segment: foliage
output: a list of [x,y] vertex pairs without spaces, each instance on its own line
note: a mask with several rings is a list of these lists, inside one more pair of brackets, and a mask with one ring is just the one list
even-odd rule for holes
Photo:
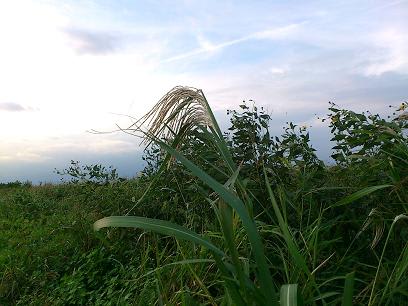
[[332,156],[337,162],[342,163],[359,161],[368,157],[377,155],[380,153],[393,151],[394,147],[404,141],[405,137],[404,132],[408,127],[408,118],[407,113],[403,113],[408,106],[408,102],[404,102],[394,113],[394,117],[398,111],[402,113],[390,120],[383,119],[377,114],[373,114],[369,112],[358,113],[348,110],[338,108],[334,103],[330,103],[328,118],[330,121],[331,132],[334,136],[331,141],[336,141],[335,152]]
[[[408,151],[405,119],[399,115],[387,120],[375,115],[360,114],[329,105],[331,114],[339,118],[331,126],[336,141],[335,154],[342,153],[333,165],[324,165],[317,157],[311,145],[307,130],[289,122],[282,135],[271,135],[269,128],[271,118],[260,108],[243,104],[239,111],[231,111],[230,135],[221,135],[215,121],[209,126],[202,125],[187,133],[184,129],[182,141],[176,137],[155,138],[145,155],[147,166],[142,175],[133,180],[119,180],[108,175],[110,169],[86,167],[74,162],[64,173],[80,184],[67,184],[34,186],[17,184],[1,187],[0,195],[0,305],[129,305],[264,305],[270,303],[285,305],[404,305],[408,298],[408,225],[407,221],[408,207]],[[397,135],[380,136],[380,126],[392,128]],[[106,227],[116,223],[139,229]],[[89,226],[97,220],[96,226],[102,230],[95,233]],[[366,141],[366,133],[378,133]]]
[[23,187],[29,187],[33,184],[29,181],[25,181],[24,183],[19,181],[20,180],[17,180],[13,182],[1,183],[0,184],[0,188],[9,188],[25,186]]
[[269,165],[274,164],[291,167],[316,166],[322,165],[310,143],[310,137],[308,132],[306,126],[299,127],[291,122],[288,122],[286,127],[284,127],[284,133],[280,136],[277,135],[272,137],[269,129],[271,116],[265,112],[263,108],[258,109],[254,104],[251,109],[244,100],[243,104],[239,105],[241,112],[236,110],[228,111],[231,116],[231,124],[229,137],[230,137],[229,143],[235,159],[238,163],[249,164],[251,167],[264,163]]
[[231,115],[231,127],[229,128],[231,140],[229,142],[229,146],[231,147],[235,160],[239,163],[254,165],[259,163],[265,159],[268,153],[270,153],[271,147],[274,143],[268,128],[271,119],[270,115],[265,112],[263,108],[258,109],[254,104],[251,109],[244,100],[240,106],[241,112],[237,110],[231,110],[226,113]]
[[[70,182],[75,183],[86,183],[84,182],[99,184],[105,184],[110,182],[114,182],[118,180],[117,170],[110,165],[107,169],[105,166],[98,164],[85,165],[81,166],[79,161],[71,160],[69,167],[63,170],[59,170],[55,169],[55,173],[64,177],[67,176],[70,178]],[[63,180],[63,178],[60,179]]]

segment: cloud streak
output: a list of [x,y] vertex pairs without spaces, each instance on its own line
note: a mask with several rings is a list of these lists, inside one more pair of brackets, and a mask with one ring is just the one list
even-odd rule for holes
[[112,53],[116,51],[121,47],[122,43],[122,38],[120,35],[107,32],[100,31],[96,31],[87,29],[71,27],[72,28],[64,28],[63,33],[68,37],[68,44],[80,55],[90,54],[93,55],[100,55]]
[[0,103],[0,111],[11,112],[19,112],[28,111],[31,109],[27,109],[21,105],[16,103],[8,102],[3,102],[5,103]]
[[201,54],[205,54],[213,52],[235,45],[246,42],[252,40],[266,40],[264,39],[272,40],[283,39],[294,33],[294,32],[302,23],[294,23],[286,26],[259,31],[250,34],[239,38],[227,41],[217,44],[213,44],[208,41],[204,40],[201,36],[198,37],[201,47],[188,52],[183,53],[166,59],[161,62],[164,63],[172,62],[196,56]]

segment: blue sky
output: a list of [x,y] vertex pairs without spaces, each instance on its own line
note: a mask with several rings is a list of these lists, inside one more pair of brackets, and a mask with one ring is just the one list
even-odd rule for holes
[[389,104],[397,105],[408,98],[408,1],[124,1],[23,1],[5,0],[0,2],[0,181],[29,179],[35,182],[55,180],[53,168],[64,168],[73,159],[89,163],[102,163],[116,166],[122,175],[134,175],[141,167],[141,149],[137,139],[122,134],[90,135],[88,129],[112,130],[116,123],[126,125],[130,120],[116,114],[128,114],[139,118],[164,94],[175,85],[187,85],[203,89],[221,124],[227,126],[226,109],[235,108],[243,99],[252,99],[269,110],[274,120],[273,128],[278,134],[281,126],[287,120],[311,125],[312,140],[320,155],[327,160],[330,146],[326,129],[315,116],[325,114],[328,100],[358,111],[368,109],[382,114]]

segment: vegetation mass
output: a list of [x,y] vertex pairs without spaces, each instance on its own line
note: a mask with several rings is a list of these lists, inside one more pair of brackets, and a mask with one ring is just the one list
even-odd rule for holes
[[123,131],[144,137],[147,148],[144,157],[147,166],[138,177],[133,179],[120,179],[115,169],[96,165],[82,165],[74,160],[67,169],[56,172],[71,179],[60,184],[35,186],[17,182],[0,185],[0,305],[408,305],[408,126],[407,103],[403,104],[387,118],[368,112],[358,113],[330,104],[328,115],[320,120],[329,122],[333,143],[333,163],[327,164],[320,160],[311,145],[307,127],[288,123],[281,135],[275,135],[269,129],[271,118],[263,109],[244,101],[239,110],[228,111],[231,123],[227,134],[221,131],[202,91],[192,88],[176,87],[163,97],[150,113]]

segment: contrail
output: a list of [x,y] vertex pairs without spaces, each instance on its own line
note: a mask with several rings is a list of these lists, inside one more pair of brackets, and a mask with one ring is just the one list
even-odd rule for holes
[[214,51],[217,50],[254,39],[277,39],[285,37],[291,33],[302,24],[306,23],[305,22],[287,25],[287,26],[259,31],[253,33],[233,40],[228,41],[215,45],[209,47],[205,47],[197,48],[191,51],[174,56],[161,61],[161,63],[166,63],[175,61]]

